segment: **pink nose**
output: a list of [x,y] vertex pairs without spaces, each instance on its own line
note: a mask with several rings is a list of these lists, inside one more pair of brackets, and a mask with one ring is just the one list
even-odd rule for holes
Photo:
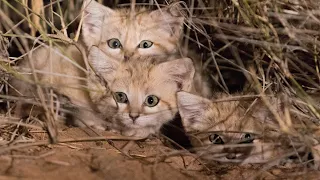
[[134,52],[128,52],[128,51],[124,53],[124,60],[127,61],[131,58],[132,58],[133,55],[134,57]]
[[137,113],[130,113],[129,116],[133,121],[134,123],[135,121],[139,116],[139,114]]

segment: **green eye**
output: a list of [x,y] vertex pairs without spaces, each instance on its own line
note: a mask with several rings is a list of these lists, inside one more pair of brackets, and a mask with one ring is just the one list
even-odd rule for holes
[[121,92],[115,92],[114,95],[115,100],[119,103],[127,103],[128,101],[127,95],[125,93]]
[[214,144],[224,144],[224,142],[220,136],[216,134],[211,134],[209,137],[210,142],[212,142]]
[[157,105],[159,101],[159,98],[153,95],[151,95],[147,97],[145,101],[145,105],[147,105],[149,107],[153,107]]
[[113,49],[121,48],[122,46],[119,40],[115,38],[111,39],[107,41],[109,47]]
[[143,49],[147,48],[150,48],[153,44],[153,42],[147,40],[143,40],[143,42],[142,40],[138,46],[138,48],[145,48]]

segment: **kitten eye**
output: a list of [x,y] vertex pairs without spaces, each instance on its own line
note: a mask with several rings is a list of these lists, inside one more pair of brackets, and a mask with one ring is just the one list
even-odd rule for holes
[[121,48],[122,46],[119,40],[115,38],[111,39],[107,41],[109,47],[113,49]]
[[153,107],[157,105],[159,101],[159,98],[154,95],[150,95],[149,97],[148,95],[145,101],[145,105],[147,105],[149,107]]
[[125,93],[121,92],[115,92],[114,95],[115,100],[119,103],[127,103],[128,101],[128,99]]
[[252,137],[250,133],[249,135],[248,133],[244,135],[245,140],[246,139],[250,139]]
[[153,42],[147,40],[143,40],[143,42],[142,40],[138,46],[138,48],[145,48],[143,49],[147,48],[150,48],[153,44]]
[[209,137],[210,142],[212,142],[214,144],[224,144],[224,142],[220,136],[216,134],[211,134]]
[[252,143],[254,139],[253,135],[248,133],[247,133],[243,135],[241,139],[241,143]]

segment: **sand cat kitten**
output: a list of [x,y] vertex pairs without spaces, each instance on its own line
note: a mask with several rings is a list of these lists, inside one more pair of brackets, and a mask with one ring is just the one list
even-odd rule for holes
[[[84,2],[85,11],[85,17],[83,22],[82,31],[83,40],[88,50],[92,45],[97,45],[107,52],[109,58],[120,60],[126,59],[130,56],[155,55],[163,55],[173,53],[178,49],[176,47],[179,42],[182,30],[183,18],[179,16],[175,16],[169,12],[169,9],[164,9],[152,11],[147,11],[142,8],[137,11],[133,19],[129,17],[130,11],[127,9],[117,9],[113,10],[98,3],[93,0],[88,0]],[[107,113],[110,109],[102,105],[104,101],[98,101],[103,96],[110,98],[111,103],[112,96],[106,96],[108,93],[106,87],[98,82],[90,82],[90,88],[86,86],[87,79],[85,66],[80,52],[76,47],[64,45],[61,47],[57,46],[50,50],[46,47],[38,47],[39,49],[34,51],[30,58],[35,65],[40,84],[54,89],[56,93],[68,97],[73,104],[84,108],[86,112],[76,113],[77,116],[87,120],[90,125],[95,125],[94,121],[90,120],[95,113],[94,105],[97,105]],[[31,73],[29,61],[26,58],[19,64],[22,80],[15,79],[11,81],[18,92],[12,90],[13,95],[33,97],[37,97],[35,86],[24,81],[30,82],[34,81],[33,77]],[[92,92],[88,95],[88,89],[97,88],[99,93]],[[96,65],[102,59],[88,59]],[[24,108],[25,103],[19,102],[18,109]],[[28,115],[26,110],[24,115],[21,110],[21,116]],[[75,62],[67,62],[68,57]],[[87,115],[89,111],[93,115]],[[96,125],[100,126],[100,122]]]
[[[106,80],[110,89],[114,93],[114,97],[117,102],[118,111],[111,119],[113,129],[119,130],[123,134],[129,136],[146,137],[151,134],[157,133],[162,125],[170,120],[174,117],[178,110],[176,106],[176,97],[175,93],[180,90],[193,91],[194,66],[191,60],[187,58],[178,59],[169,61],[158,56],[142,57],[131,59],[125,62],[109,59],[102,50],[96,47],[92,47],[89,55],[89,59],[96,58],[104,59],[99,63],[99,67],[103,61],[100,72],[101,76]],[[95,68],[96,64],[91,65]]]
[[[242,106],[240,101],[235,101],[213,102],[211,100],[185,92],[177,92],[177,101],[180,114],[182,118],[184,128],[189,134],[192,145],[196,147],[203,147],[197,150],[197,152],[203,159],[210,160],[217,160],[225,158],[237,162],[247,163],[248,162],[262,162],[268,160],[275,152],[272,146],[264,147],[257,144],[261,143],[256,139],[257,135],[261,135],[264,131],[263,123],[255,117],[261,118],[264,113],[265,116],[268,110],[257,108],[254,113],[245,114],[246,109]],[[218,94],[219,99],[230,97],[230,95]]]
[[88,48],[94,45],[103,50],[108,57],[117,60],[126,60],[131,57],[135,57],[149,55],[164,55],[177,53],[182,31],[184,19],[174,7],[169,7],[151,11],[144,8],[140,8],[136,7],[134,12],[129,8],[111,9],[98,3],[93,0],[86,0],[84,3],[84,15],[85,13],[82,29],[82,33],[84,42]]
[[[98,3],[93,0],[87,0],[84,4],[85,17],[83,22],[82,33],[84,42],[89,50],[92,46],[96,46],[103,51],[106,57],[107,58],[120,61],[124,60],[135,59],[142,56],[156,55],[157,56],[165,56],[167,61],[183,57],[190,57],[194,62],[196,70],[196,82],[198,90],[197,90],[203,97],[211,97],[211,91],[209,88],[208,80],[202,74],[200,59],[196,53],[189,53],[193,51],[181,52],[180,47],[180,40],[183,35],[183,26],[184,18],[179,11],[179,6],[172,5],[156,10],[151,11],[144,8],[140,8],[136,7],[134,11],[127,8],[111,9]],[[98,58],[90,58],[90,63],[95,64],[95,70],[99,73],[100,69],[104,68],[104,61]]]
[[[46,100],[50,100],[49,95],[49,90],[52,89],[54,93],[67,97],[70,104],[66,105],[74,118],[75,124],[83,126],[82,119],[87,125],[101,128],[106,126],[106,122],[102,120],[97,114],[97,106],[98,102],[93,101],[89,96],[89,91],[96,87],[103,89],[103,94],[109,94],[110,104],[113,100],[112,96],[106,87],[103,87],[103,85],[93,77],[87,77],[87,71],[81,54],[76,46],[64,46],[64,45],[53,47],[49,47],[45,45],[39,47],[39,48],[30,52],[30,56],[21,61],[17,70],[19,73],[18,78],[12,79],[10,83],[15,88],[11,90],[11,94],[19,96],[23,98],[29,98],[33,99],[39,97],[37,92],[30,62],[33,62],[35,73],[38,79],[38,83],[44,91]],[[23,101],[18,101],[16,112],[18,116],[23,117],[29,115],[31,106]],[[91,87],[86,86],[88,79]],[[113,115],[110,112],[109,115]]]

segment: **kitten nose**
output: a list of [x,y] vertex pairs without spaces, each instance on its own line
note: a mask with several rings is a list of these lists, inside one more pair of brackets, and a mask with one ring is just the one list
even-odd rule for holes
[[139,116],[139,113],[129,113],[129,117],[133,120],[134,123],[135,121]]
[[128,52],[128,51],[124,53],[124,60],[127,61],[134,55],[134,52]]

